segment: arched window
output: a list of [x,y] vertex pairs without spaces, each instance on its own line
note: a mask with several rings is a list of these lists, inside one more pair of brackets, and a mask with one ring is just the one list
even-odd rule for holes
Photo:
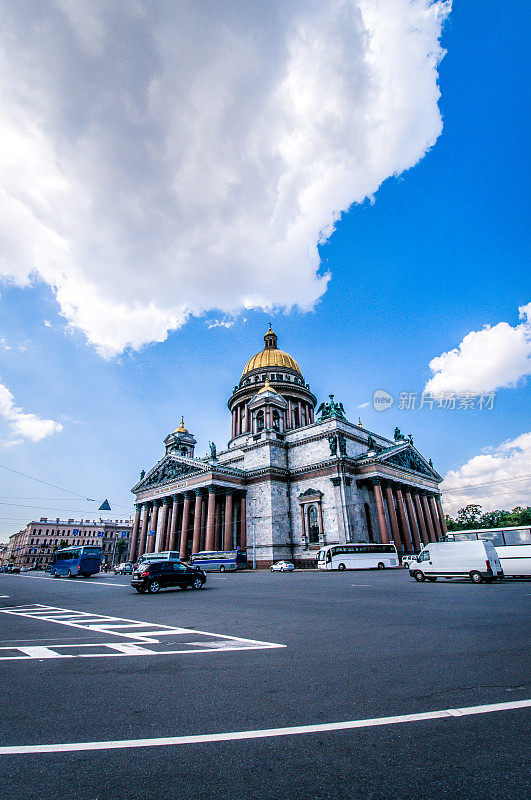
[[273,429],[277,430],[278,432],[280,429],[280,415],[278,410],[274,409],[272,415],[272,423]]
[[308,510],[309,543],[319,543],[319,528],[318,511],[316,505],[311,505]]
[[261,432],[264,428],[264,414],[263,410],[259,410],[257,414],[256,418],[257,430]]

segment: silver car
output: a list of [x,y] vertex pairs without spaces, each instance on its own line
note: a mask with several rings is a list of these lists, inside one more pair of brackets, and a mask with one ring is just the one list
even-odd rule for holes
[[270,572],[286,572],[293,571],[295,568],[294,563],[282,560],[274,563],[270,568]]

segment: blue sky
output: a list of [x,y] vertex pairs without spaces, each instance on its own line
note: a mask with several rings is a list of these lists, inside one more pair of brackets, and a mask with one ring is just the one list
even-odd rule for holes
[[[0,286],[0,384],[13,396],[12,407],[5,398],[0,426],[1,487],[0,541],[39,515],[97,518],[97,505],[108,496],[116,519],[132,512],[131,485],[163,455],[162,440],[183,418],[198,440],[198,455],[205,453],[210,439],[223,448],[231,431],[226,402],[248,358],[262,348],[262,336],[271,320],[282,347],[295,357],[320,402],[333,392],[353,422],[361,417],[365,427],[391,437],[395,425],[412,434],[419,449],[447,479],[446,487],[454,490],[451,509],[474,499],[496,508],[529,502],[530,399],[525,377],[531,331],[517,310],[529,304],[528,171],[526,91],[528,20],[524,4],[514,4],[510,12],[489,1],[478,6],[456,2],[443,25],[442,44],[447,54],[437,68],[443,129],[439,136],[436,118],[423,119],[423,107],[434,109],[433,95],[413,66],[403,81],[413,94],[418,80],[420,101],[407,125],[389,131],[401,144],[375,172],[334,188],[328,215],[360,198],[337,222],[332,236],[309,255],[308,264],[275,274],[271,253],[276,240],[261,237],[259,209],[243,221],[237,245],[255,251],[255,261],[229,268],[230,258],[212,259],[212,247],[196,251],[187,243],[191,261],[176,272],[149,254],[158,250],[157,230],[151,230],[150,241],[130,241],[141,257],[120,275],[120,259],[129,257],[116,232],[121,218],[89,218],[82,237],[100,239],[93,251],[83,241],[82,256],[106,254],[89,275],[104,299],[83,308],[87,270],[75,289],[49,277],[51,266],[38,266],[30,278],[10,265],[17,253],[10,241],[3,259],[5,279]],[[473,362],[483,361],[477,376],[470,375],[468,356],[464,351],[455,371],[443,368],[440,387],[449,390],[496,391],[492,410],[398,409],[399,392],[421,393],[434,374],[430,361],[458,347],[468,335],[490,324],[490,336],[474,339]],[[135,289],[148,304],[150,274],[153,280],[153,303],[162,310],[155,323],[130,315],[135,324],[113,333],[113,311],[123,300],[134,310]],[[63,230],[76,225],[57,204],[55,175],[22,176],[38,187]],[[121,21],[95,18],[70,21],[93,34],[84,52],[103,63],[106,50],[93,43]],[[41,437],[13,431],[14,408],[63,427]],[[74,184],[86,192],[89,206],[107,185],[90,183],[77,159]],[[396,397],[393,409],[379,413],[372,408],[372,394],[382,388]],[[191,313],[163,306],[164,287],[183,296]],[[17,470],[97,501],[91,503],[8,471]],[[359,44],[354,35],[331,61],[339,69]],[[45,128],[54,147],[69,147],[66,122],[62,131]],[[203,228],[194,229],[194,242],[209,227],[205,208],[191,190],[192,201],[203,215]],[[413,157],[409,149],[421,125],[426,146]],[[193,263],[203,253],[209,270],[196,282]],[[140,172],[120,195],[130,204]],[[468,492],[461,487],[498,481],[500,486]],[[339,158],[337,144],[325,139],[319,144]],[[15,239],[30,235],[22,225],[8,232]],[[228,288],[244,285],[242,297],[230,299]],[[363,130],[354,126],[340,136],[362,136]],[[159,230],[161,240],[171,238],[164,219]],[[326,291],[314,274],[331,276]],[[389,0],[393,13],[401,13],[400,0]],[[308,253],[311,235],[296,245]],[[158,116],[162,132],[174,122]],[[180,230],[181,243],[196,219]],[[58,259],[51,250],[43,255],[43,262]],[[12,18],[9,22],[17,32],[23,20]],[[294,302],[311,309],[282,309]],[[319,188],[326,196],[333,178]],[[248,19],[252,33],[262,23]],[[260,39],[270,48],[270,30]],[[317,85],[311,102],[319,100],[321,88]],[[346,203],[344,185],[353,187]],[[300,22],[307,10],[299,3]],[[230,256],[233,241],[223,243]]]

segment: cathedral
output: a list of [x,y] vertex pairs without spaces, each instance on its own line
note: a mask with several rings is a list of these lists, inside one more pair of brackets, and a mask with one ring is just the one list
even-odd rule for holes
[[394,542],[400,554],[418,552],[423,544],[441,539],[447,531],[438,486],[442,478],[397,427],[391,440],[348,420],[342,403],[336,402],[333,395],[319,405],[293,356],[277,348],[277,336],[271,328],[264,335],[264,348],[248,360],[228,402],[231,419],[231,436],[226,448],[218,452],[212,443],[209,457],[195,457],[196,440],[183,423],[164,439],[165,455],[133,487],[136,509],[129,559],[134,560],[144,553],[178,549],[182,560],[199,551],[246,549],[249,562],[264,568],[279,559],[291,560],[299,567],[314,566],[317,552],[324,544],[355,542]]

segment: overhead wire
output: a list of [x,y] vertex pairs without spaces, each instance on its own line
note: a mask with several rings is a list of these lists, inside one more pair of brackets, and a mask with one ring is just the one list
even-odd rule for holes
[[[0,464],[0,468],[14,473],[21,476],[35,481],[59,490],[85,500],[88,502],[99,502],[94,499],[49,482],[43,480],[34,476],[32,476],[4,465]],[[125,508],[130,508],[130,506],[126,506],[119,504],[113,503],[114,507]],[[29,497],[27,498],[18,498],[20,499],[34,499]],[[47,498],[34,498],[37,499],[41,499],[45,500]],[[56,499],[51,499],[49,500],[53,501]],[[17,498],[10,498],[13,499],[19,499]]]
[[511,478],[491,481],[482,483],[472,484],[464,486],[441,490],[441,494],[452,494],[457,492],[468,491],[478,488],[482,488],[503,485],[509,483],[516,483],[525,480],[531,480],[531,475],[529,476],[523,476],[516,478]]

